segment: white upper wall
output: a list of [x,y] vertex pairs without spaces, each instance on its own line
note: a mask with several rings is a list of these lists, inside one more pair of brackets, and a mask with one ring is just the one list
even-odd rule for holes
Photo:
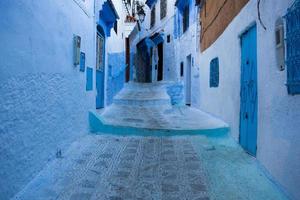
[[[279,71],[276,62],[275,29],[275,24],[277,19],[285,15],[288,8],[292,4],[293,0],[278,1],[261,1],[261,17],[263,22],[266,26],[267,30],[263,29],[259,22],[257,12],[257,1],[251,0],[235,18],[213,45],[203,52],[199,54],[199,58],[197,62],[200,69],[200,88],[201,94],[197,99],[196,103],[201,109],[213,114],[223,119],[230,124],[232,136],[238,141],[239,135],[240,95],[241,54],[240,35],[256,22],[257,26],[257,50],[258,88],[258,123],[257,158],[261,164],[265,167],[270,175],[282,186],[285,191],[296,199],[299,199],[300,193],[298,186],[300,181],[300,137],[299,133],[300,127],[300,96],[292,96],[287,94],[287,88],[285,84],[287,80],[287,71]],[[215,57],[219,57],[220,67],[220,83],[218,88],[209,88],[210,62]]]

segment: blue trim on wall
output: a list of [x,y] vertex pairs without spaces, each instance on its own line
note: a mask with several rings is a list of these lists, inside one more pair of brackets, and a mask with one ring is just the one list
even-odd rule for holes
[[99,13],[99,22],[98,24],[105,28],[106,36],[110,36],[111,29],[113,28],[114,24],[119,17],[111,1],[109,0],[103,4],[102,8]]
[[150,9],[151,9],[153,5],[158,1],[156,0],[148,0],[145,2],[146,6],[147,4]]
[[191,4],[191,0],[177,0],[175,4],[175,5],[179,10],[182,14],[184,10],[184,8],[190,4]]

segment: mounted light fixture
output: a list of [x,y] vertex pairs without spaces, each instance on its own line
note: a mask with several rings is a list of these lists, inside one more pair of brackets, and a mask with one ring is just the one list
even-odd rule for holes
[[143,23],[145,19],[146,14],[144,10],[144,5],[138,1],[137,4],[137,14],[140,22]]
[[[138,27],[138,30],[141,31],[141,23],[143,23],[145,19],[146,14],[144,9],[145,5],[142,1],[138,0],[132,0],[132,3],[130,4],[131,1],[127,0],[123,0],[123,2],[125,6],[127,14],[126,21],[129,22],[136,22]],[[130,11],[131,9],[131,13]],[[132,8],[129,8],[130,7]]]

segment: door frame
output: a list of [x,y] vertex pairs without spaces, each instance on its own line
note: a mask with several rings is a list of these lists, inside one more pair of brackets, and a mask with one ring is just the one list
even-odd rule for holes
[[157,81],[163,81],[164,75],[164,43],[162,42],[157,45],[158,57],[158,62],[157,66],[158,64],[157,73]]
[[128,82],[130,81],[130,41],[128,36],[126,39],[125,37],[125,41],[126,55],[126,68],[125,77],[125,81]]
[[[258,81],[257,50],[257,27],[255,23],[248,28],[240,35],[241,53],[241,63],[240,68],[241,72],[240,77],[240,111],[239,134],[239,142],[246,152],[255,157],[257,152],[257,141],[258,129],[257,131],[258,123]],[[255,68],[251,68],[250,72],[243,69],[250,64],[250,65]],[[242,43],[247,41],[243,40],[247,36],[250,37],[248,44]],[[252,88],[251,99],[244,94],[249,95],[250,87]],[[252,35],[248,35],[252,31],[253,31]],[[254,105],[250,104],[254,101]],[[242,46],[246,44],[246,47]]]

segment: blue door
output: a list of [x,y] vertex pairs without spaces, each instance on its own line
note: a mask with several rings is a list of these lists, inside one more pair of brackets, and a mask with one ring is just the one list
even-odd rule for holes
[[99,109],[104,107],[104,95],[105,71],[105,39],[103,29],[100,27],[98,27],[97,37],[97,41],[96,46],[97,44],[96,53],[96,88],[97,92],[96,99],[96,108]]
[[257,91],[257,30],[255,25],[247,31],[241,36],[241,89],[240,93],[241,97],[240,114],[240,143],[245,150],[251,155],[256,156],[257,142],[257,108],[258,104]]

